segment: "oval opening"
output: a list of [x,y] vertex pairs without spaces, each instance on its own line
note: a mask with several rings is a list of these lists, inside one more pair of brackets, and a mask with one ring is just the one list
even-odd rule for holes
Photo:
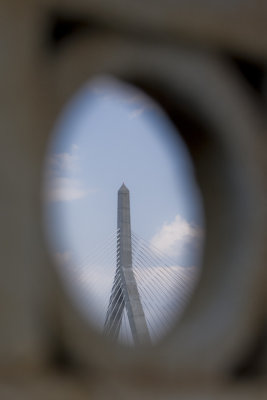
[[51,139],[45,160],[43,194],[46,235],[51,252],[68,292],[79,309],[94,327],[109,339],[132,346],[144,343],[155,344],[170,331],[185,308],[195,287],[200,270],[204,238],[204,221],[201,195],[195,179],[193,166],[186,147],[177,130],[160,107],[139,89],[110,77],[98,77],[86,84],[65,108],[58,121]]

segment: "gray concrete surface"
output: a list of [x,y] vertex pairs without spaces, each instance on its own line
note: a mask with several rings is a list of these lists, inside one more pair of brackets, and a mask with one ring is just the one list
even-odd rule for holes
[[132,266],[132,255],[131,232],[130,209],[130,196],[128,188],[123,184],[118,192],[118,214],[117,227],[119,230],[120,245],[119,249],[120,261],[120,268],[122,283],[122,287],[125,298],[125,304],[133,337],[135,344],[148,344],[150,341],[149,333],[137,285]]

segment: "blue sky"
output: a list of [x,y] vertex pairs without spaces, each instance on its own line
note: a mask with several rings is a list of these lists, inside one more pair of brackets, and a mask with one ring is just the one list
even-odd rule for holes
[[101,77],[85,86],[66,107],[58,121],[49,144],[44,174],[44,199],[46,231],[51,251],[59,259],[77,266],[116,230],[117,192],[123,181],[130,191],[132,230],[153,245],[170,255],[178,266],[192,267],[198,264],[201,253],[199,243],[203,234],[203,214],[200,194],[195,181],[193,167],[185,146],[174,127],[160,108],[141,91],[108,77]]

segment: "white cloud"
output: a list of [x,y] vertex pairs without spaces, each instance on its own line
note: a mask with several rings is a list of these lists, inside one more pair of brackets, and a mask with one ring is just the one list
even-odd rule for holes
[[71,147],[71,150],[68,154],[67,152],[61,153],[56,153],[52,155],[48,158],[47,163],[48,172],[52,175],[60,176],[61,175],[65,175],[69,173],[73,173],[78,171],[78,162],[79,158],[77,153],[78,149],[77,145],[73,144]]
[[68,202],[86,197],[89,193],[93,193],[96,191],[94,190],[86,188],[83,183],[79,178],[79,147],[75,143],[71,147],[70,152],[58,153],[53,154],[48,157],[46,166],[44,187],[43,188],[43,197],[46,202]]
[[172,257],[177,257],[181,252],[183,248],[188,242],[192,241],[201,240],[202,236],[203,236],[201,228],[193,224],[188,223],[184,218],[177,214],[175,218],[171,223],[164,223],[160,230],[153,236],[150,242],[151,247],[155,247],[159,250],[168,255]]
[[139,108],[134,110],[129,113],[129,118],[132,119],[136,118],[143,114],[146,108],[147,107],[141,107],[143,108]]
[[45,200],[51,202],[67,202],[79,199],[86,197],[89,193],[93,193],[93,190],[86,190],[83,185],[79,180],[65,177],[53,177],[48,180],[44,193]]

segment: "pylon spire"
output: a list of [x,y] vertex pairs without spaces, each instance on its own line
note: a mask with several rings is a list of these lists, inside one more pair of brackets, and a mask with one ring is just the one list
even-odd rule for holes
[[[118,230],[118,244],[117,253],[118,255],[116,273],[113,286],[105,324],[105,332],[109,332],[109,336],[117,337],[120,328],[124,306],[126,307],[128,317],[130,326],[135,344],[142,344],[150,341],[149,333],[138,289],[132,266],[131,224],[130,217],[130,198],[128,189],[123,182],[118,192],[117,226]],[[119,289],[116,280],[117,275],[120,279]]]

